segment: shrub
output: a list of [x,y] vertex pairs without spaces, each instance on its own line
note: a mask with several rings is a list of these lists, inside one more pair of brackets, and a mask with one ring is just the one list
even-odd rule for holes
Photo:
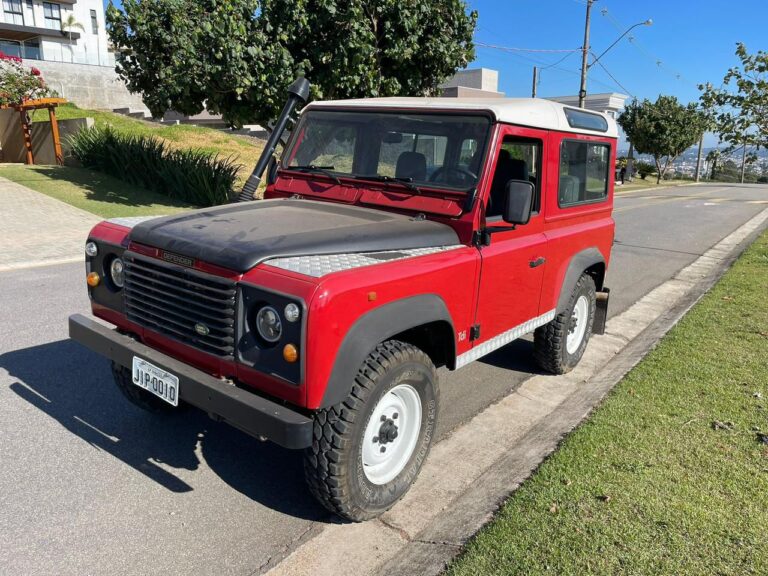
[[656,171],[655,167],[649,163],[641,161],[637,161],[634,165],[634,167],[637,171],[643,181],[648,176],[652,174]]
[[20,58],[8,55],[0,51],[0,106],[19,104],[27,100],[57,96],[56,92],[47,87],[38,69],[34,68],[29,69],[24,66]]
[[69,139],[72,154],[83,166],[103,172],[122,180],[198,206],[211,206],[226,203],[234,197],[233,187],[241,165],[237,164],[230,158],[221,159],[218,155],[198,150],[170,150],[165,143],[155,137],[122,134],[109,127],[83,129]]

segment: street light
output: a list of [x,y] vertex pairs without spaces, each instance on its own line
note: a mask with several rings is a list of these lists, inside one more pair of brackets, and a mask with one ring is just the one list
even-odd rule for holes
[[588,68],[592,67],[595,63],[621,40],[633,29],[639,26],[651,26],[653,23],[652,19],[648,19],[646,20],[635,24],[631,26],[605,50],[598,56],[591,62],[593,63],[588,64]]
[[649,26],[654,23],[650,18],[642,22],[637,23],[631,26],[618,37],[610,46],[594,59],[592,63],[588,63],[590,15],[592,6],[595,0],[587,0],[587,6],[585,26],[584,44],[582,49],[583,53],[582,59],[581,80],[579,95],[579,107],[585,109],[587,72],[589,68],[595,64],[603,56],[621,40],[633,29],[639,26]]

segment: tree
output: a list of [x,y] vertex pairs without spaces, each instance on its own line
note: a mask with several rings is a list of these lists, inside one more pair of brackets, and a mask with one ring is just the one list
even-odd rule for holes
[[464,0],[234,0],[223,2],[215,0],[124,0],[122,12],[110,4],[107,11],[107,26],[112,42],[118,49],[116,70],[133,92],[139,92],[155,117],[162,116],[169,108],[191,116],[206,108],[234,126],[250,123],[266,124],[277,115],[285,100],[284,88],[298,75],[303,74],[313,83],[311,98],[341,98],[396,95],[416,96],[436,93],[437,85],[474,59],[472,39],[477,13],[467,11]]
[[641,102],[635,100],[628,105],[617,120],[638,153],[652,155],[656,166],[658,184],[677,157],[698,141],[706,126],[706,118],[697,108],[695,104],[681,105],[674,96],[659,96],[655,103],[646,99]]
[[62,22],[61,27],[62,31],[68,33],[70,52],[72,61],[74,61],[73,44],[72,32],[73,28],[79,29],[84,32],[85,32],[84,26],[79,22],[76,19],[72,13],[69,13],[66,19]]
[[698,86],[702,91],[701,101],[717,110],[715,116],[715,125],[721,141],[729,144],[728,153],[741,149],[742,153],[741,181],[743,182],[748,160],[748,150],[755,152],[761,148],[768,147],[768,53],[759,50],[756,54],[749,54],[744,43],[737,43],[736,54],[742,65],[730,68],[724,77],[722,87],[715,89],[709,84]]
[[717,173],[718,164],[721,158],[721,153],[719,149],[714,149],[709,152],[706,157],[706,161],[710,166],[710,180],[714,180]]

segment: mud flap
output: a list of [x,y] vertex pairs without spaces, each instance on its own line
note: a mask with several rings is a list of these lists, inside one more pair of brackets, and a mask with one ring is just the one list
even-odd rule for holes
[[607,314],[610,290],[610,289],[604,286],[603,290],[596,293],[596,304],[595,317],[594,319],[592,333],[600,335],[604,334],[607,318]]

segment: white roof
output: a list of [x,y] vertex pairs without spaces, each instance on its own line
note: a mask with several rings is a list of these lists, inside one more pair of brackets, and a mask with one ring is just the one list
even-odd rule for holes
[[401,97],[316,101],[309,104],[306,109],[330,107],[348,107],[420,109],[453,111],[457,110],[490,112],[500,122],[550,130],[600,135],[615,138],[619,136],[615,120],[607,115],[591,111],[587,111],[593,114],[598,114],[608,121],[608,132],[603,132],[571,127],[565,115],[564,109],[572,107],[545,99],[523,98],[449,98],[437,97],[423,98]]

